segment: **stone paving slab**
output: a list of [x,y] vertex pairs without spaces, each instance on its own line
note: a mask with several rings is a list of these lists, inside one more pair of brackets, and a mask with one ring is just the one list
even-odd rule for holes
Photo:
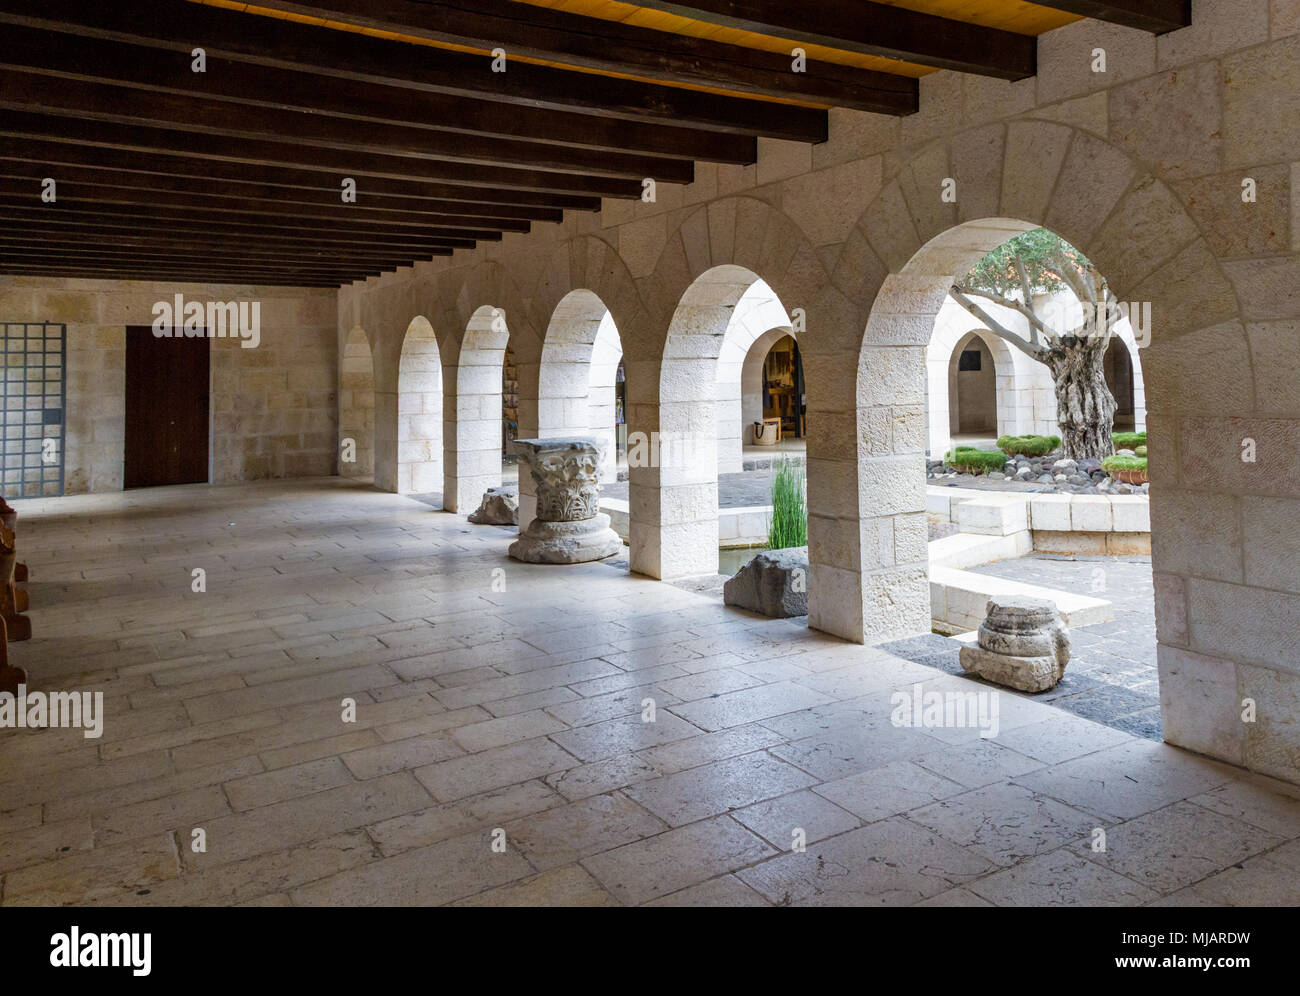
[[[24,555],[40,573],[32,589],[35,638],[12,649],[38,689],[103,691],[106,726],[97,742],[74,730],[0,730],[0,904],[900,905],[1079,904],[1207,905],[1300,902],[1300,789],[1193,756],[1152,738],[1141,639],[1144,565],[1102,564],[1122,624],[1078,630],[1078,663],[1058,696],[1026,698],[957,675],[953,642],[929,633],[879,649],[856,646],[807,630],[805,620],[767,620],[723,606],[716,598],[630,575],[616,561],[548,568],[509,561],[510,530],[476,526],[424,504],[336,478],[220,487],[197,486],[24,502]],[[999,728],[991,738],[967,722],[901,723],[898,700],[975,693],[998,705]],[[1031,574],[1043,585],[1091,584],[1093,564],[1046,564],[1032,558],[987,569]],[[190,592],[190,568],[209,565],[208,592]],[[207,832],[206,853],[187,846],[196,827]],[[1110,841],[1102,857],[1089,846],[1098,827]]]

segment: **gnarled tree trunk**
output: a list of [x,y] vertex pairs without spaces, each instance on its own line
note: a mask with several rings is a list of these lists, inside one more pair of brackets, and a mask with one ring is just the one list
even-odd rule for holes
[[1101,459],[1113,453],[1111,432],[1117,404],[1107,385],[1104,372],[1104,359],[1109,336],[1067,337],[1043,359],[1053,376],[1063,456],[1074,460]]

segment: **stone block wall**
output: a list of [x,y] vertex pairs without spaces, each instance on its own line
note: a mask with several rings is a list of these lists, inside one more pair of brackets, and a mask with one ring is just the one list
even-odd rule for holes
[[124,481],[126,326],[152,324],[154,303],[183,294],[186,300],[257,301],[261,304],[261,338],[257,348],[242,348],[238,339],[211,339],[211,481],[219,484],[267,478],[328,475],[335,472],[337,428],[336,292],[328,290],[181,283],[0,276],[0,321],[41,321],[67,324],[65,491],[70,494],[121,490]]

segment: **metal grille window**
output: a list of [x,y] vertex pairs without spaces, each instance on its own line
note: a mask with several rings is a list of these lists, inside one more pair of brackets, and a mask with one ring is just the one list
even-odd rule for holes
[[45,323],[3,323],[3,380],[0,384],[0,415],[3,419],[0,447],[0,488],[6,498],[19,498],[61,495],[64,489],[66,325]]

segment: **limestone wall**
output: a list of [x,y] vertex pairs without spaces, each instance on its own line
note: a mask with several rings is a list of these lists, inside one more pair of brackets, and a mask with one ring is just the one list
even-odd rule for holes
[[67,422],[65,460],[66,494],[121,490],[123,483],[126,326],[152,324],[154,303],[181,294],[188,300],[261,302],[261,339],[257,348],[243,348],[237,339],[211,339],[211,482],[226,483],[266,478],[327,475],[336,470],[338,364],[336,356],[337,303],[335,291],[232,285],[0,276],[0,321],[44,321],[67,324]]

